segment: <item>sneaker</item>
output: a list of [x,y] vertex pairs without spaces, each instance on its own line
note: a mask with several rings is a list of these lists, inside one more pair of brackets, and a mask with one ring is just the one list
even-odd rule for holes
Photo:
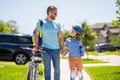
[[83,80],[83,76],[82,75],[79,79],[79,80]]
[[83,76],[82,72],[78,72],[77,77],[78,75],[79,80],[83,80]]

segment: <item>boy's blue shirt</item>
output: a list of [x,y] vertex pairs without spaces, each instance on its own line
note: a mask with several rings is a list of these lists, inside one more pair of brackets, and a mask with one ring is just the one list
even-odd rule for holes
[[71,58],[80,57],[80,53],[79,46],[81,45],[82,47],[82,42],[77,40],[76,38],[71,38],[71,37],[67,39],[65,43],[65,46],[69,48],[69,58]]
[[[62,31],[61,30],[61,28],[60,24],[54,21],[49,21],[47,18],[43,20],[43,27],[42,28],[43,32],[42,35],[43,33],[42,38],[42,47],[48,48],[51,49],[59,49],[60,48],[58,36],[58,32]],[[40,30],[40,22],[38,22],[36,26],[36,29]]]

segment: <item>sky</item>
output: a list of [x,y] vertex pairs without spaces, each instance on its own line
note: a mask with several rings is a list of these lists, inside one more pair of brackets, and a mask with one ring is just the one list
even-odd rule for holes
[[70,30],[72,27],[72,25],[79,24],[79,25],[84,21],[85,21],[90,25],[97,23],[105,23],[110,22],[113,20],[111,19],[116,19],[116,12],[115,14],[116,9],[117,9],[115,4],[116,0],[0,0],[0,20],[5,21],[3,22],[8,22],[9,20],[13,20],[17,22],[17,26],[19,26],[19,28],[18,29],[20,33],[31,34],[36,26],[38,19],[43,19],[47,17],[46,11],[48,6],[53,5],[57,7],[58,8],[58,12],[56,20],[58,22],[61,24],[62,30]]

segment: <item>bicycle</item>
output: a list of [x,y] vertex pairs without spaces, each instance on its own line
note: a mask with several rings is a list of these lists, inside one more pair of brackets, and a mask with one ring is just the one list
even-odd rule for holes
[[[31,61],[28,65],[28,69],[27,73],[26,80],[38,80],[38,77],[44,73],[42,72],[40,72],[38,67],[38,63],[41,63],[42,61],[42,53],[46,51],[44,51],[30,48],[28,47],[23,47],[23,49],[29,50],[33,51],[34,50],[34,52],[35,52],[31,58]],[[39,53],[41,54],[41,57],[37,57],[39,56],[34,54]]]

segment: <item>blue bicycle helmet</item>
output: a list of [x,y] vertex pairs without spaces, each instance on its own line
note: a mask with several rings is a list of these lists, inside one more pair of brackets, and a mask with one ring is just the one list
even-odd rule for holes
[[81,26],[77,25],[74,25],[73,28],[78,34],[82,34],[82,30]]

